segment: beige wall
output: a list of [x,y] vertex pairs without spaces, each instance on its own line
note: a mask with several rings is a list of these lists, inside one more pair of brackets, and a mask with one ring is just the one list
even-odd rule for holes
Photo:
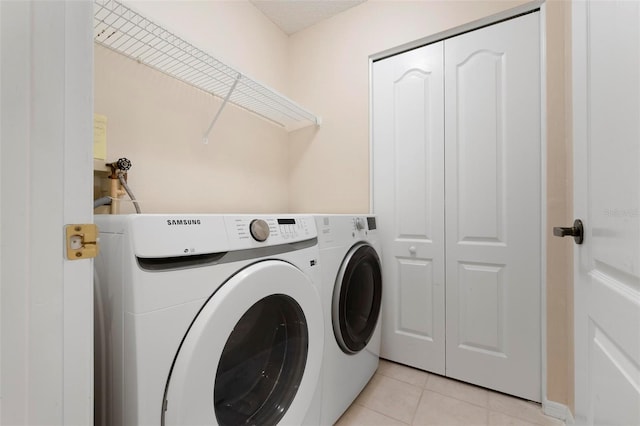
[[[96,45],[95,54],[95,112],[107,116],[108,161],[113,161],[120,157],[127,157],[134,163],[128,178],[131,187],[145,213],[196,212],[264,212],[287,211],[289,206],[287,133],[281,128],[233,106],[228,106],[211,132],[208,145],[202,144],[202,136],[220,105],[219,99]],[[286,82],[287,37],[254,7],[246,2],[183,2],[133,2],[128,4],[154,21],[266,84],[282,90]],[[121,212],[134,212],[130,203],[123,202]]]
[[[183,2],[142,2],[128,3],[198,46],[286,94],[324,119],[321,128],[309,127],[287,135],[280,129],[234,107],[227,109],[212,132],[210,145],[201,145],[200,136],[218,107],[219,100],[106,50],[96,47],[96,112],[108,115],[109,159],[126,156],[134,162],[130,182],[146,212],[253,212],[276,211],[309,212],[369,212],[369,56],[388,49],[509,9],[526,1],[369,1],[288,38],[245,1]],[[568,67],[568,7],[563,0],[549,0],[547,18],[547,50],[548,228],[571,221],[570,137]],[[573,405],[573,372],[571,244],[548,235],[547,278],[548,399],[564,404]]]
[[570,3],[562,0],[549,0],[547,4],[547,76],[547,215],[548,231],[546,235],[547,243],[547,323],[548,367],[547,365],[548,396],[550,400],[565,404],[573,409],[573,373],[574,369],[573,356],[573,243],[571,239],[561,239],[553,236],[551,231],[553,226],[569,226],[573,221],[572,177],[571,98],[571,84]]

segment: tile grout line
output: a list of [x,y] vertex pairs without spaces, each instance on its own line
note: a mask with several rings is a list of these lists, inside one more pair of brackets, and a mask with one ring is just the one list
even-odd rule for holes
[[394,417],[388,415],[382,412],[381,412],[374,408],[368,407],[360,403],[356,403],[353,405],[357,405],[363,408],[374,412],[384,417],[394,421],[399,422],[405,425],[410,426],[411,424],[412,423],[407,423],[401,420]]
[[[405,385],[409,386],[416,389],[420,391],[420,396],[418,399],[418,403],[415,408],[416,412],[424,389],[421,387],[404,381],[391,376],[389,376],[376,372],[375,376],[376,375],[399,383]],[[393,420],[401,423],[406,425],[410,425],[412,423],[408,423],[403,420],[386,413],[384,413],[373,407],[367,406],[356,401],[356,404],[364,407],[375,412]],[[414,413],[415,416],[415,410]]]
[[411,421],[410,425],[413,425],[416,420],[417,413],[420,406],[425,395],[425,389],[423,389],[417,404],[414,411]]
[[440,392],[436,390],[429,389],[425,389],[425,390],[433,392],[445,397],[446,397],[475,406],[480,408],[489,409],[488,402],[486,405],[482,405],[476,402],[474,402],[463,399],[444,393]]

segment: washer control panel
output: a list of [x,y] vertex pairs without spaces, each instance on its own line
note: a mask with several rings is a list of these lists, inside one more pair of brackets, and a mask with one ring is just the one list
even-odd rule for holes
[[249,248],[260,246],[283,244],[306,240],[317,237],[314,219],[309,216],[303,216],[299,215],[275,217],[271,216],[247,216],[229,216],[225,217],[229,241],[234,243],[234,249]]
[[261,219],[253,219],[250,224],[250,234],[256,241],[260,242],[264,242],[268,237],[270,233],[269,225],[265,220]]

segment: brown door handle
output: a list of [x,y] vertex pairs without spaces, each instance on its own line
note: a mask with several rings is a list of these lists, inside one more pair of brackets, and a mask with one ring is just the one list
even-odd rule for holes
[[573,224],[573,227],[553,227],[553,235],[558,237],[573,236],[576,244],[582,244],[584,240],[584,230],[582,222],[580,219],[576,219]]

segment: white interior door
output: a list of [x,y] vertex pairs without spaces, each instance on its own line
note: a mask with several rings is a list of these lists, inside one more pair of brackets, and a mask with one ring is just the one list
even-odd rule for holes
[[0,225],[1,363],[0,424],[17,425],[50,424],[86,425],[93,423],[93,313],[92,260],[65,260],[64,223],[92,223],[92,144],[93,78],[92,1],[64,1],[0,1],[1,78]]
[[378,217],[383,255],[383,292],[381,356],[393,360],[444,375],[445,362],[444,319],[444,154],[443,42],[439,42],[419,49],[376,62],[373,68],[373,208]]
[[575,246],[575,415],[577,424],[620,425],[640,425],[640,84],[640,3],[624,1],[594,2],[573,2],[573,84],[574,132],[574,215],[583,221],[585,228],[584,244]]
[[445,40],[445,106],[446,290],[446,375],[535,401],[541,401],[541,334],[540,311],[541,286],[541,159],[539,13],[526,15]]

